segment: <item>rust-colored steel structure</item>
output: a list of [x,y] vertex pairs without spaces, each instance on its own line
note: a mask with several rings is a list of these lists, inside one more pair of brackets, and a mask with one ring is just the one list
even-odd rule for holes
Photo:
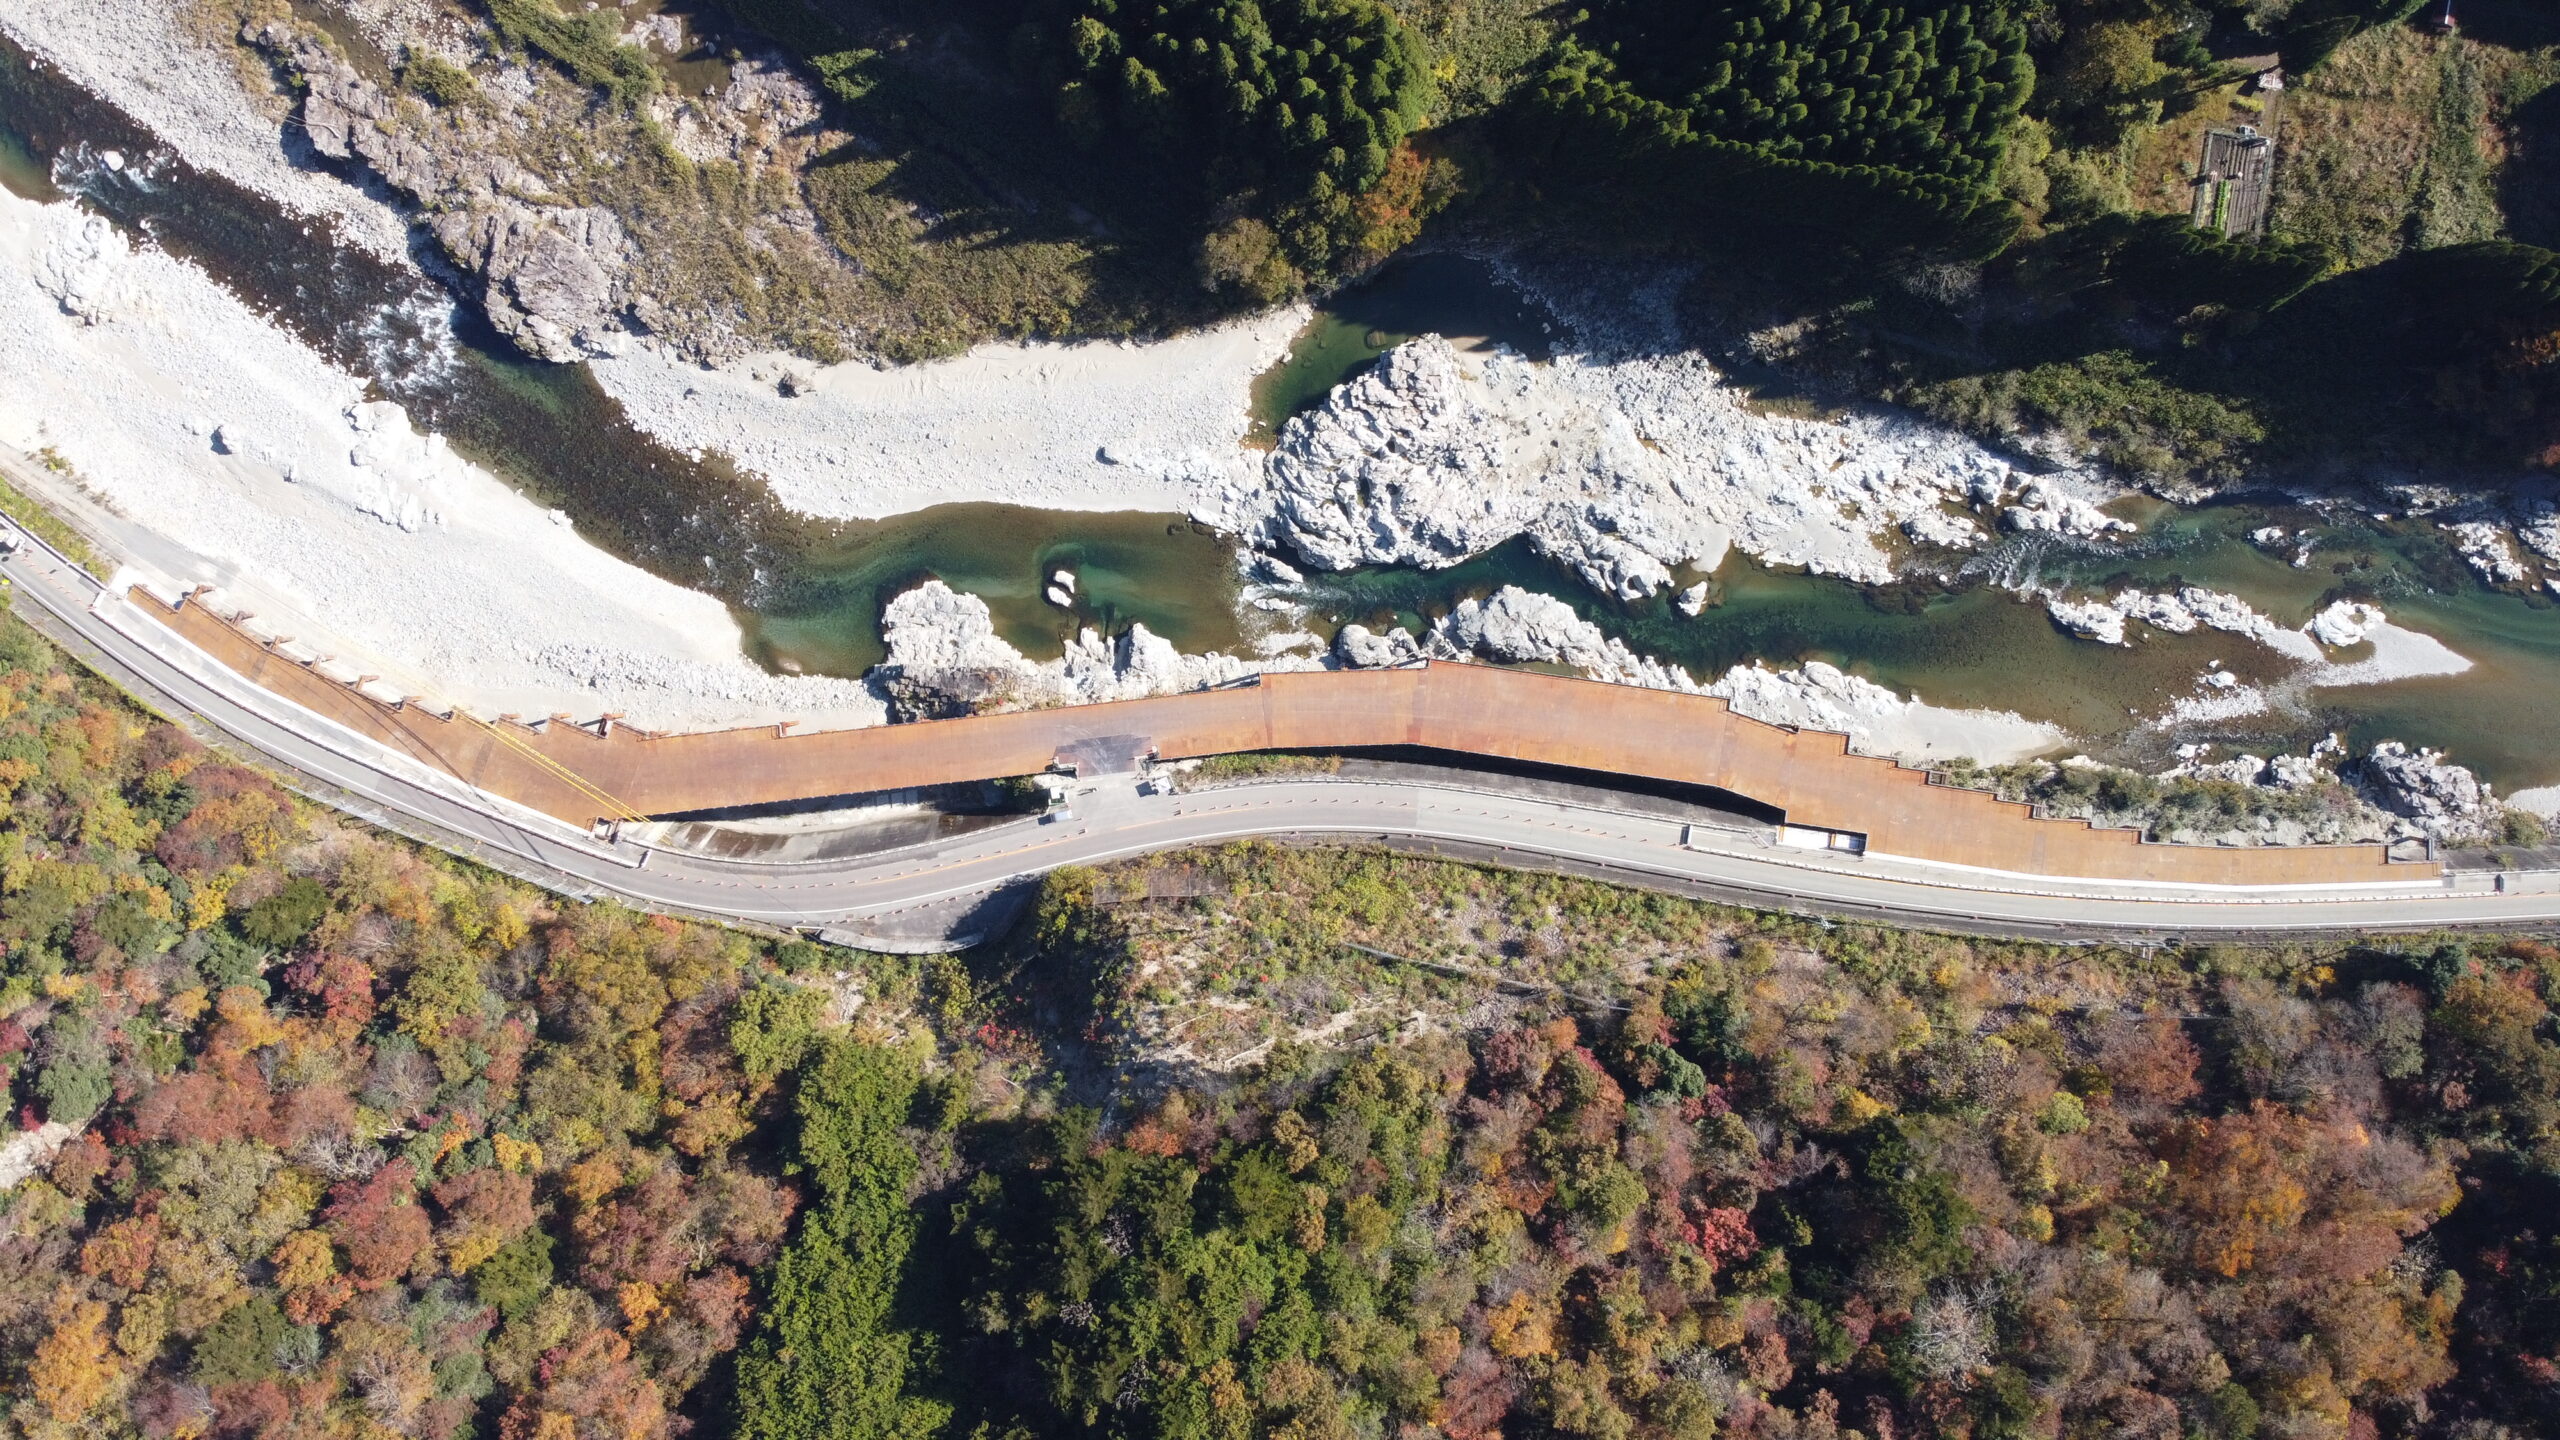
[[2146,843],[2134,832],[2033,817],[2028,807],[1932,782],[1927,772],[1848,752],[1844,735],[1770,725],[1732,714],[1723,700],[1465,664],[1267,675],[1259,683],[1148,699],[802,735],[766,728],[660,736],[606,723],[599,731],[561,722],[494,729],[415,704],[387,705],[273,651],[198,605],[158,603],[138,590],[133,597],[210,655],[271,691],[487,791],[582,826],[605,816],[595,790],[642,814],[658,815],[1042,772],[1088,746],[1151,752],[1165,760],[1261,750],[1413,746],[1722,788],[1781,809],[1791,824],[1863,834],[1870,852],[2021,874],[2240,887],[2423,879],[2439,872],[2432,864],[2390,863],[2382,846],[2221,848]]

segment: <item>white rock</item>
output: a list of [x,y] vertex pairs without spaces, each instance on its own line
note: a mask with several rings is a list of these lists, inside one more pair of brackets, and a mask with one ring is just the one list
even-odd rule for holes
[[2047,478],[2029,482],[2020,492],[2017,503],[2002,511],[2003,526],[2019,533],[2055,533],[2088,539],[2133,532],[2138,528],[2132,523],[2104,515],[2097,505],[2069,493]]
[[689,46],[683,21],[676,15],[661,13],[642,18],[623,36],[624,42],[656,49],[670,56],[682,54]]
[[2510,584],[2526,579],[2531,571],[2514,553],[2506,527],[2487,521],[2445,523],[2441,528],[2452,535],[2461,554],[2485,583],[2495,586]]
[[2174,594],[2125,589],[2104,600],[2073,601],[2058,595],[2046,595],[2047,610],[2057,622],[2081,637],[2111,644],[2127,643],[2126,623],[2135,619],[2167,633],[2188,634],[2206,627],[2240,635],[2302,660],[2318,659],[2317,653],[2288,631],[2234,595],[2189,585]]
[[2272,708],[2272,701],[2265,691],[2257,687],[2236,684],[2228,687],[2216,687],[2203,694],[2191,694],[2175,698],[2163,712],[2144,722],[2145,728],[2163,730],[2219,722],[2261,714]]
[[2126,589],[2113,598],[2112,606],[2129,620],[2136,619],[2165,632],[2182,634],[2193,633],[2202,623],[2192,610],[2177,596]]
[[1399,627],[1378,634],[1359,624],[1346,624],[1336,635],[1333,654],[1345,668],[1387,668],[1411,663],[1423,658],[1422,647],[1411,632]]
[[1509,663],[1545,662],[1567,664],[1597,678],[1658,688],[1691,691],[1699,687],[1683,670],[1634,653],[1555,597],[1508,585],[1485,600],[1464,600],[1436,625],[1428,638],[1432,652],[1453,658],[1473,655]]
[[960,671],[985,671],[1029,676],[1036,667],[994,632],[991,613],[982,598],[955,591],[939,579],[927,581],[894,597],[883,610],[882,637],[888,653],[883,667],[928,678]]
[[1201,517],[1332,570],[1375,564],[1445,567],[1521,535],[1606,593],[1631,597],[1658,590],[1683,561],[1712,569],[1732,546],[1774,562],[1876,583],[1891,578],[1892,559],[1876,542],[1886,531],[1923,516],[1944,516],[1943,505],[1973,492],[2005,493],[2008,465],[1954,434],[1898,417],[1862,415],[1835,424],[1753,414],[1702,358],[1685,352],[1616,362],[1569,354],[1542,365],[1506,353],[1461,358],[1447,340],[1427,336],[1399,347],[1316,409],[1290,420],[1260,475],[1225,477],[1194,508]]
[[2047,600],[2047,611],[2054,621],[2081,638],[2112,645],[2126,645],[2126,615],[2105,601],[2072,602],[2055,597]]
[[2201,625],[2267,643],[2270,637],[2282,628],[2237,596],[2196,586],[2186,586],[2177,593],[2176,602]]
[[2289,533],[2283,526],[2266,526],[2252,530],[2248,537],[2251,543],[2261,548],[2271,550],[2281,548]]
[[1928,705],[1822,662],[1810,662],[1797,669],[1775,670],[1756,664],[1735,667],[1706,688],[1707,693],[1725,698],[1736,713],[1771,723],[1847,733],[1857,751],[1922,760],[1945,760],[1963,756],[1990,763],[2005,763],[2048,751],[2063,741],[2062,731],[2006,711],[1947,709]]
[[375,400],[350,405],[345,413],[352,437],[345,492],[357,508],[411,532],[443,521],[443,500],[462,480],[467,467],[452,453],[441,435],[418,435],[400,404]]
[[116,320],[139,322],[148,320],[151,307],[133,280],[132,247],[112,223],[102,216],[86,215],[50,227],[34,267],[35,284],[56,302],[63,313],[92,326]]
[[2331,780],[2328,772],[2312,757],[2286,755],[2276,757],[2268,763],[2268,783],[2280,788],[2297,789]]
[[1256,653],[1268,658],[1286,654],[1301,653],[1311,656],[1321,655],[1331,649],[1322,636],[1302,630],[1267,634],[1254,639]]
[[1075,575],[1069,570],[1061,568],[1052,573],[1051,582],[1054,586],[1072,595],[1076,592],[1077,584]]
[[2560,509],[2550,500],[2538,500],[2522,508],[2522,517],[2516,527],[2516,535],[2532,552],[2546,562],[2560,566]]
[[1938,509],[1920,513],[1905,520],[1901,527],[1905,536],[1917,543],[1951,549],[1973,548],[1985,539],[1982,529],[1969,518]]
[[2409,820],[2414,830],[2441,839],[2467,838],[2482,833],[2497,820],[2500,809],[2491,788],[2465,767],[2446,763],[2442,752],[2426,749],[2413,750],[2399,741],[2378,742],[2356,767],[2358,781],[2375,803]]
[[2406,512],[2413,517],[2428,515],[2462,503],[2468,497],[2448,486],[2434,483],[2412,483],[2389,486],[2389,491],[2403,502]]
[[2363,643],[2374,628],[2387,622],[2385,612],[2370,604],[2340,599],[2321,611],[2307,626],[2308,633],[2322,644],[2331,647],[2345,647]]
[[1223,654],[1187,655],[1140,623],[1115,640],[1086,627],[1068,643],[1060,661],[1034,663],[995,633],[987,604],[936,579],[927,581],[893,598],[883,611],[884,662],[868,678],[888,699],[895,716],[915,718],[1021,705],[1098,703],[1226,683],[1255,672],[1317,669],[1321,660],[1308,654],[1272,654],[1249,660]]
[[31,1129],[18,1132],[0,1145],[0,1192],[12,1189],[49,1162],[70,1139],[79,1133],[79,1127],[60,1121],[48,1121]]
[[1675,606],[1682,614],[1694,618],[1704,612],[1711,589],[1710,582],[1701,581],[1679,592],[1674,601]]
[[1073,608],[1073,595],[1066,589],[1053,583],[1044,589],[1044,597],[1048,603],[1061,608]]
[[2163,778],[2190,778],[2244,784],[2256,784],[2267,769],[2269,763],[2265,758],[2248,754],[2243,754],[2230,759],[2216,762],[2188,761],[2163,773]]

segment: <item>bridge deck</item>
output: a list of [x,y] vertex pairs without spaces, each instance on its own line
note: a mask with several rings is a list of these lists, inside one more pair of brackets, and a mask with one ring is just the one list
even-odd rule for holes
[[1930,782],[1925,772],[1849,752],[1844,735],[1774,726],[1735,715],[1718,699],[1461,664],[1394,670],[1273,674],[1254,685],[1140,700],[794,736],[769,727],[659,737],[617,726],[604,736],[571,725],[507,726],[508,741],[471,720],[380,702],[273,652],[197,604],[169,607],[138,591],[132,597],[215,658],[268,689],[476,786],[581,826],[606,808],[524,752],[535,752],[636,811],[656,815],[1040,772],[1078,748],[1118,749],[1140,736],[1165,760],[1267,749],[1417,746],[1717,787],[1781,808],[1793,824],[1864,833],[1870,850],[1929,861],[2044,875],[2218,885],[2345,883],[2427,878],[2436,866],[2388,863],[2382,846],[2224,848],[2147,844],[2132,832],[2033,817],[2028,807]]

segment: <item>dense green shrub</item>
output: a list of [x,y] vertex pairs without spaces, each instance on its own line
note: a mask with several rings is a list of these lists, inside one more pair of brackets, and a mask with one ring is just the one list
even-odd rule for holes
[[209,1385],[241,1384],[261,1379],[275,1371],[278,1350],[285,1344],[293,1329],[273,1298],[259,1294],[230,1310],[212,1325],[195,1347],[194,1368],[197,1381]]
[[915,1152],[899,1131],[915,1100],[919,1079],[913,1059],[899,1050],[838,1038],[828,1043],[801,1078],[797,1160],[816,1188],[812,1211],[774,1269],[763,1329],[738,1360],[739,1434],[747,1440],[886,1440],[935,1434],[948,1416],[948,1408],[910,1393],[920,1336],[899,1324],[893,1313],[917,1227],[907,1194],[918,1170]]
[[2343,440],[2370,441],[2398,431],[2401,444],[2422,438],[2434,454],[2494,465],[2548,465],[2560,460],[2560,256],[2534,246],[2490,241],[2407,252],[2383,264],[2327,277],[2272,315],[2241,346],[2226,388],[2254,385],[2267,397],[2257,408],[2305,450],[2333,449]]
[[826,998],[822,992],[793,985],[763,984],[747,989],[739,998],[729,1026],[729,1042],[745,1074],[753,1081],[769,1081],[799,1065],[825,1018]]
[[286,949],[300,942],[319,922],[329,908],[329,895],[321,883],[307,877],[296,877],[286,882],[277,892],[251,905],[240,917],[240,931],[250,940],[267,948]]
[[47,1120],[76,1124],[86,1122],[111,1099],[113,1078],[108,1047],[96,1023],[86,1016],[72,1015],[56,1023],[48,1037],[48,1057],[34,1089],[45,1102]]
[[470,104],[481,98],[477,84],[465,69],[428,52],[410,55],[400,68],[399,77],[403,86],[447,109]]
[[1886,166],[1978,182],[1989,176],[2007,129],[2028,96],[2034,71],[2025,54],[2025,28],[2007,0],[1948,6],[1904,0],[1603,0],[1591,31],[1638,90],[1684,108],[1702,134],[1763,146],[1778,156]]
[[793,939],[776,946],[775,958],[777,965],[787,973],[802,974],[825,969],[830,958],[826,947],[804,939]]
[[588,10],[575,16],[564,13],[553,0],[484,0],[498,35],[509,46],[541,55],[580,83],[605,93],[615,104],[628,107],[658,92],[660,76],[640,49],[619,43],[620,23],[614,10]]
[[2015,206],[1997,195],[1957,179],[1868,164],[1840,164],[1782,154],[1770,146],[1726,139],[1704,131],[1691,111],[1647,97],[1618,75],[1608,56],[1568,41],[1529,98],[1526,128],[1541,166],[1559,188],[1598,185],[1614,188],[1618,203],[1647,210],[1661,223],[1675,224],[1709,240],[1763,245],[1809,234],[1875,254],[1939,254],[1980,259],[1997,253],[2017,237],[2022,222]]
[[1175,190],[1190,189],[1203,211],[1221,205],[1269,223],[1300,270],[1324,273],[1357,246],[1364,220],[1355,202],[1388,180],[1395,150],[1423,120],[1431,85],[1420,43],[1385,4],[1361,0],[1068,0],[1027,25],[1024,49],[1054,95],[1059,122],[1086,148],[1130,146],[1142,163],[1166,171]]
[[2183,216],[2114,214],[2099,217],[2053,236],[2046,262],[2084,286],[2108,285],[2132,300],[2177,314],[2204,304],[2263,311],[2284,304],[2320,278],[2331,262],[2316,248],[2277,241],[2248,242],[2227,239],[2193,227]]
[[2541,319],[2560,309],[2560,254],[2535,246],[2503,241],[2482,241],[2415,252],[2400,258],[2389,268],[2412,308],[2445,326],[2464,327],[2503,321]]
[[527,1229],[505,1243],[487,1260],[474,1269],[471,1276],[474,1298],[496,1310],[500,1317],[511,1322],[531,1310],[555,1280],[554,1237],[539,1229]]

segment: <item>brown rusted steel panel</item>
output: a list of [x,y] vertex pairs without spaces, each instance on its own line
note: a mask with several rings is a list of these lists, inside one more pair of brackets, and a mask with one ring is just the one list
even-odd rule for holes
[[[795,736],[767,727],[660,737],[616,725],[606,737],[573,726],[509,727],[512,738],[640,814],[665,814],[1041,772],[1078,741],[1142,735],[1167,760],[1253,750],[1412,745],[1717,787],[1773,805],[1797,824],[1864,833],[1870,851],[1995,870],[2095,878],[2247,885],[2372,881],[2387,873],[2382,846],[2216,848],[2147,844],[2132,832],[2033,817],[2027,807],[1931,782],[1925,772],[1848,751],[1845,736],[1770,725],[1735,715],[1718,699],[1472,665],[1435,664],[1409,669],[1275,674],[1255,685],[1130,701]],[[283,696],[483,789],[583,826],[605,807],[477,724],[405,706],[387,706],[271,652],[192,604],[172,612],[136,591],[136,598],[217,659]],[[2440,873],[2434,865],[2391,865],[2388,874],[2413,880]]]

